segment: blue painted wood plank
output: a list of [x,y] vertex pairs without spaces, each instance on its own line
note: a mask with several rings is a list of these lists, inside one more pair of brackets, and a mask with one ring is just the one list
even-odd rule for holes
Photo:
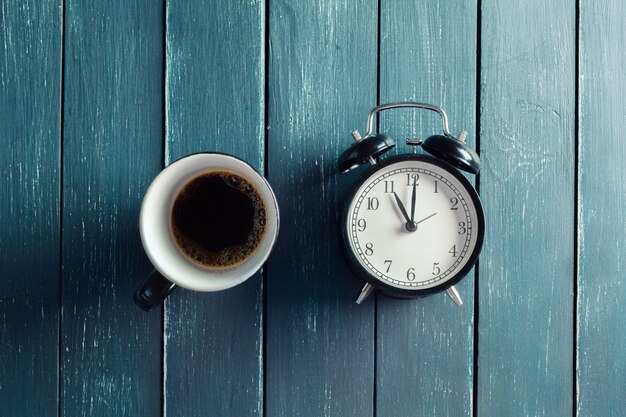
[[[473,375],[474,275],[471,271],[457,287],[465,304],[460,308],[444,293],[421,299],[407,301],[377,297],[377,416],[402,416],[429,415],[472,416]],[[441,0],[433,2],[405,2],[381,1],[380,92],[380,103],[408,100],[435,104],[444,108],[448,114],[454,135],[465,129],[468,133],[468,145],[475,147],[477,15],[476,1],[462,2]],[[401,153],[411,152],[411,148],[403,143],[407,137],[425,138],[434,134],[441,134],[441,118],[432,112],[409,110],[381,113],[381,132],[390,134],[398,143],[396,150]]]
[[[166,107],[167,111],[166,164],[191,153],[213,151],[225,152],[246,160],[262,174],[264,165],[265,83],[264,45],[265,5],[263,1],[253,2],[168,0],[167,7],[166,63]],[[241,286],[217,293],[196,293],[180,289],[166,301],[165,318],[165,413],[169,416],[206,416],[210,415],[259,416],[263,415],[263,287],[262,274],[258,273]]]
[[369,109],[376,104],[376,80],[377,4],[373,1],[339,2],[320,0],[306,2],[270,1],[269,135],[268,144],[269,178],[275,189],[281,210],[281,233],[267,271],[266,416],[373,416],[374,360],[374,302],[359,306],[355,302],[361,286],[348,270],[339,250],[338,213],[346,191],[356,177],[338,174],[337,163],[339,154],[353,143],[350,131],[363,128]]
[[152,269],[142,250],[137,226],[140,203],[149,183],[162,167],[163,141],[163,3],[156,1],[131,0],[122,3],[66,0],[64,93],[63,258],[62,291],[61,412],[63,416],[89,415],[94,416],[161,416],[161,315],[157,312],[147,314],[136,307],[131,299],[134,289]]
[[623,125],[626,108],[626,59],[622,48],[626,41],[626,29],[622,21],[626,13],[626,5],[622,1],[580,2],[579,98],[579,240],[578,252],[579,258],[577,324],[577,412],[579,416],[624,416],[624,400],[626,396],[626,284],[623,265],[626,261],[626,186],[624,180],[626,149],[623,139]]
[[61,81],[62,35],[62,3],[58,1],[17,1],[2,1],[0,8],[0,140],[3,145],[0,160],[3,172],[0,181],[0,309],[0,416],[57,415],[58,367],[60,217]]
[[483,167],[480,178],[480,188],[488,225],[479,270],[479,315],[477,411],[482,416],[522,415],[545,416],[571,416],[573,407],[573,301],[575,242],[574,196],[575,172],[575,64],[576,2],[572,0],[512,2],[492,0],[483,0],[482,6],[480,147]]

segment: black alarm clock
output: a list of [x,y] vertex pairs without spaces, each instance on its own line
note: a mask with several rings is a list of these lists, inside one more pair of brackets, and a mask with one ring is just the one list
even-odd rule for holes
[[[355,143],[339,157],[340,172],[347,172],[369,162],[368,168],[348,193],[341,218],[341,240],[345,255],[354,274],[365,283],[356,303],[362,303],[372,291],[396,298],[413,298],[446,291],[458,305],[462,304],[461,296],[454,287],[471,269],[476,262],[482,246],[485,228],[483,208],[476,190],[459,170],[477,174],[481,162],[477,154],[465,144],[466,132],[462,131],[456,138],[450,134],[447,115],[444,110],[434,105],[411,102],[383,104],[370,110],[364,138],[356,131],[351,132]],[[438,112],[443,122],[443,135],[434,135],[425,140],[407,139],[407,144],[413,146],[413,152],[394,156],[381,160],[382,155],[396,145],[387,135],[372,132],[374,118],[379,111],[405,107],[414,107]],[[418,147],[430,154],[417,153]]]

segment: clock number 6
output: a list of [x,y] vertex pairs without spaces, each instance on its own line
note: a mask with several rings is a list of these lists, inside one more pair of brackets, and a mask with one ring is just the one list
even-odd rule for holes
[[365,255],[369,256],[373,255],[373,245],[371,242],[367,242],[365,246]]
[[406,276],[409,281],[414,281],[416,277],[415,273],[414,272],[415,268],[409,268],[407,271]]

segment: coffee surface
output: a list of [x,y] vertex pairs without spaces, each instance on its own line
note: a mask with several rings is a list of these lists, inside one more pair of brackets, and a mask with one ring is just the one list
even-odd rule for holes
[[247,259],[255,252],[261,241],[265,230],[266,220],[265,206],[258,191],[248,180],[236,173],[227,171],[217,171],[203,174],[194,178],[181,188],[174,202],[171,219],[172,232],[179,249],[189,258],[202,265],[210,267],[228,267],[233,266]]

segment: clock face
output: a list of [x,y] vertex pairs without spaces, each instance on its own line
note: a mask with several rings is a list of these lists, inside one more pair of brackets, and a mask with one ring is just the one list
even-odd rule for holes
[[442,289],[449,287],[465,275],[474,263],[482,244],[484,221],[481,204],[476,193],[468,181],[452,168],[429,157],[419,156],[393,157],[377,169],[361,183],[348,206],[344,234],[352,260],[365,274],[370,282],[374,280],[401,292],[433,292],[438,287]]

